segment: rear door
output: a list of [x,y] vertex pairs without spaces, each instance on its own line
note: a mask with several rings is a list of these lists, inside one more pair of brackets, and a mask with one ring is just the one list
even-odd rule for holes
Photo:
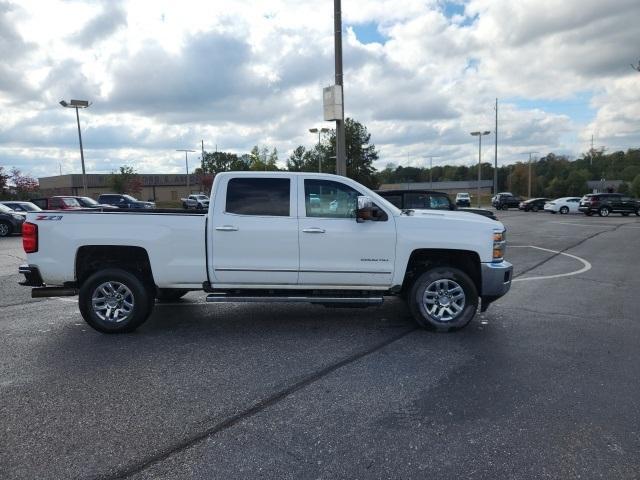
[[217,188],[212,219],[210,227],[211,269],[210,275],[214,284],[288,285],[297,283],[299,262],[298,227],[295,180],[286,175],[278,176],[256,176],[241,176],[225,178]]

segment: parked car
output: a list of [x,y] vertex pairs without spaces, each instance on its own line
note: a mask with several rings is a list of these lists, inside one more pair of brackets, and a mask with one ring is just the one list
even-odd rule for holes
[[550,200],[546,198],[534,198],[525,201],[521,201],[518,208],[526,212],[530,211],[537,212],[540,210],[544,209],[544,204]]
[[89,197],[83,196],[74,197],[83,208],[100,209],[108,209],[113,210],[119,208],[112,205],[99,203],[95,200]]
[[193,194],[181,199],[183,208],[186,209],[194,208],[197,209],[208,209],[209,205],[209,196],[202,194]]
[[19,213],[4,205],[0,205],[0,237],[5,237],[15,233],[21,232],[23,224],[27,215]]
[[561,214],[575,213],[579,213],[579,208],[580,197],[563,197],[548,202],[544,204],[544,210],[555,214],[559,212]]
[[223,172],[215,175],[209,212],[126,211],[105,215],[89,210],[64,212],[54,222],[29,212],[23,231],[23,245],[27,255],[26,264],[19,267],[34,298],[79,295],[78,306],[85,321],[96,330],[108,333],[131,332],[148,319],[161,292],[175,300],[190,290],[205,290],[208,303],[249,302],[302,302],[333,306],[379,306],[387,295],[403,298],[418,325],[436,330],[455,331],[469,324],[480,306],[482,311],[509,291],[514,267],[504,260],[506,237],[504,225],[481,216],[448,211],[400,210],[382,197],[348,177],[317,173],[273,172]]
[[460,192],[456,194],[456,200],[455,202],[456,206],[463,207],[470,207],[471,205],[471,198],[469,193],[464,192]]
[[48,198],[41,198],[31,199],[30,202],[35,204],[43,210],[66,210],[81,209],[82,207],[75,197],[71,196],[55,196]]
[[499,193],[493,197],[492,201],[492,205],[498,210],[506,210],[510,208],[518,208],[520,203],[523,200],[519,197],[507,192],[503,193]]
[[379,190],[375,192],[389,201],[398,208],[403,209],[449,210],[457,210],[463,212],[478,214],[492,219],[497,220],[495,214],[490,210],[478,208],[459,208],[452,202],[447,194],[443,192],[424,190],[410,190],[412,189],[402,190],[399,189],[395,190]]
[[123,194],[101,194],[97,200],[98,203],[112,205],[119,208],[136,209],[147,208],[145,209],[155,208],[155,202],[150,202],[140,201],[129,195]]
[[31,211],[41,211],[41,208],[31,202],[25,201],[2,201],[0,203],[8,207],[18,213],[25,213]]
[[589,216],[597,213],[604,218],[612,213],[620,213],[624,216],[634,213],[640,217],[640,202],[630,197],[616,193],[600,193],[598,194],[588,194],[582,197],[579,206],[579,210]]

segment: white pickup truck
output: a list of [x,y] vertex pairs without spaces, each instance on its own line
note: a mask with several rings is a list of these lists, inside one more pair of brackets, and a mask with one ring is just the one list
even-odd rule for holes
[[156,300],[175,301],[190,290],[205,290],[208,302],[306,302],[335,306],[368,306],[381,304],[385,295],[403,297],[419,325],[436,330],[456,330],[468,324],[480,306],[482,311],[511,288],[512,266],[504,260],[505,228],[501,223],[478,215],[455,211],[424,211],[400,210],[375,193],[349,178],[326,174],[279,172],[226,172],[215,176],[208,213],[163,210],[28,212],[22,235],[28,263],[19,268],[34,297],[68,296],[79,295],[79,312],[93,328],[106,333],[131,332],[150,316]]

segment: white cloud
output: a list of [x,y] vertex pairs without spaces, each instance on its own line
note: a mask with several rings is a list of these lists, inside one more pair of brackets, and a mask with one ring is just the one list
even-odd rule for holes
[[[0,164],[43,175],[79,168],[74,114],[58,106],[59,99],[86,98],[95,103],[81,114],[89,170],[108,171],[128,163],[143,172],[182,170],[174,148],[197,147],[203,138],[207,147],[243,152],[256,143],[278,148],[282,162],[296,145],[316,142],[307,129],[322,123],[321,88],[333,82],[333,5],[292,0],[209,2],[193,0],[144,2],[0,0]],[[381,153],[379,164],[422,164],[427,153],[443,155],[438,162],[475,163],[478,148],[469,131],[494,128],[494,98],[500,97],[500,162],[520,161],[522,151],[556,152],[577,155],[584,151],[591,133],[611,150],[640,146],[640,116],[638,112],[640,75],[628,66],[638,61],[640,4],[636,1],[472,0],[464,5],[464,14],[447,19],[445,2],[438,0],[354,0],[343,3],[346,114],[365,123]],[[376,24],[388,41],[366,45],[359,42],[355,25]],[[583,119],[561,111],[561,104],[585,100],[593,110],[593,118]],[[487,137],[486,158],[493,156],[493,137]]]

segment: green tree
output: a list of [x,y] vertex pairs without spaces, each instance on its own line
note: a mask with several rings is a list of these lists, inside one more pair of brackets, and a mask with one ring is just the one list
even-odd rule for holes
[[640,198],[640,174],[635,177],[631,183],[630,188],[630,193],[634,196],[638,198]]
[[120,167],[118,172],[112,172],[107,183],[114,192],[123,194],[126,193],[139,193],[142,188],[142,184],[140,181],[138,176],[133,167],[124,165]]
[[227,171],[240,171],[247,170],[248,168],[245,162],[240,159],[237,154],[228,152],[214,152],[204,152],[204,172],[215,174]]
[[623,182],[618,186],[617,193],[625,194],[625,195],[630,193],[630,188],[628,183],[624,182]]

